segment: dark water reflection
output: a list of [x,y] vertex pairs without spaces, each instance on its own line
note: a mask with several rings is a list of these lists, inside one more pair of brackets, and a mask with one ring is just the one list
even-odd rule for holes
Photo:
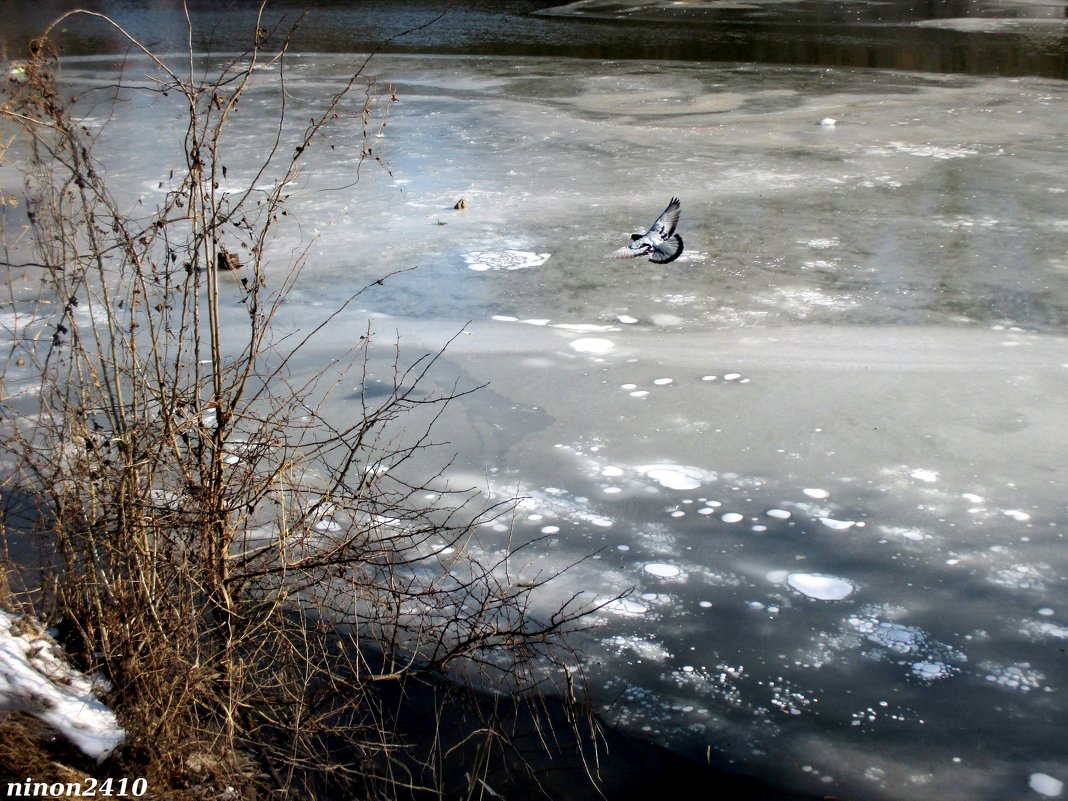
[[[285,28],[301,19],[293,49],[323,52],[361,52],[405,31],[386,47],[397,52],[672,60],[837,66],[994,75],[1068,77],[1068,24],[1064,2],[984,2],[964,0],[861,2],[846,0],[747,0],[736,2],[662,4],[593,0],[550,9],[546,0],[462,0],[451,5],[443,0],[341,2],[282,0],[270,3],[264,22]],[[186,42],[185,17],[180,0],[137,3],[126,0],[99,0],[84,7],[112,15],[123,27],[154,50],[183,49]],[[198,50],[243,50],[255,26],[258,3],[244,0],[221,3],[193,0],[189,4],[195,22],[194,45]],[[26,41],[73,4],[59,1],[8,0],[4,30],[0,31],[0,57],[16,58],[24,54]],[[118,53],[126,46],[119,34],[97,20],[81,19],[62,24],[58,37],[66,54]]]

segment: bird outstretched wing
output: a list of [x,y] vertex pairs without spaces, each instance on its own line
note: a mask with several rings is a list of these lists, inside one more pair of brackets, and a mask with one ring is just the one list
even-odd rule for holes
[[655,233],[662,239],[666,239],[673,234],[679,222],[681,203],[678,197],[673,197],[665,209],[653,224],[650,229],[649,233]]
[[644,234],[633,234],[631,243],[612,252],[608,257],[618,259],[646,256],[655,263],[664,264],[675,260],[682,254],[684,245],[680,236],[673,234],[679,221],[681,204],[679,198],[673,197],[666,208]]

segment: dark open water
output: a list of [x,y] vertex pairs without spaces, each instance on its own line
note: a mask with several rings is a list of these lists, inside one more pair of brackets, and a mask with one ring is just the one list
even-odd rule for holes
[[[282,0],[271,3],[264,17],[268,27],[303,20],[293,49],[322,52],[361,52],[395,36],[386,49],[401,52],[574,57],[606,59],[658,59],[858,67],[985,75],[1068,77],[1068,8],[1059,0],[1036,2],[997,0],[893,0],[889,3],[852,0],[749,0],[745,2],[640,4],[633,2],[591,2],[572,4],[571,13],[543,13],[549,4],[543,1],[437,0],[321,2]],[[180,0],[87,2],[82,7],[108,13],[143,43],[157,50],[185,49],[185,17]],[[197,22],[193,45],[199,50],[243,50],[254,27],[258,3],[247,0],[224,2],[194,0],[188,5]],[[6,0],[4,26],[0,33],[0,59],[24,56],[26,42],[51,20],[78,4],[56,1]],[[62,25],[57,38],[66,54],[115,53],[125,48],[119,36],[100,22],[84,20]]]

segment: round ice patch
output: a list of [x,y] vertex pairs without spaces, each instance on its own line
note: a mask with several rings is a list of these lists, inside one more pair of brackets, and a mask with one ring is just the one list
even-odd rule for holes
[[696,467],[669,464],[640,465],[635,468],[639,474],[654,480],[665,488],[679,490],[687,490],[699,488],[703,482],[716,480],[716,474]]
[[856,588],[853,583],[845,579],[825,575],[801,573],[791,573],[786,577],[786,582],[790,587],[804,595],[815,600],[834,601],[843,600],[853,593]]
[[465,254],[463,257],[469,269],[477,271],[504,270],[515,270],[539,266],[545,263],[551,254],[547,253],[537,253],[510,249],[501,251],[476,251]]
[[1029,787],[1035,792],[1047,797],[1059,797],[1063,790],[1063,782],[1047,774],[1041,773],[1033,773],[1029,779]]
[[650,563],[643,566],[646,573],[662,578],[677,578],[682,574],[682,570],[676,566],[663,563]]

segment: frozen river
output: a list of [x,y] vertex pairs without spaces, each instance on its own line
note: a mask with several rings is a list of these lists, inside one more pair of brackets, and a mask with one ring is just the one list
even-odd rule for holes
[[[436,466],[455,453],[451,482],[482,487],[488,499],[523,496],[516,518],[485,526],[480,546],[491,554],[539,536],[526,576],[540,575],[594,553],[551,585],[560,599],[579,590],[604,601],[634,588],[599,612],[604,624],[582,637],[591,689],[605,719],[702,760],[707,757],[814,794],[849,799],[973,801],[1057,797],[1068,780],[1068,550],[1066,546],[1068,446],[1068,140],[1063,133],[1068,84],[1040,77],[1004,78],[815,67],[630,60],[396,54],[377,57],[372,70],[398,93],[374,148],[389,168],[366,162],[354,184],[360,138],[354,130],[313,159],[290,207],[295,223],[276,244],[278,254],[314,241],[301,281],[278,317],[280,330],[305,329],[347,295],[389,271],[415,267],[364,296],[333,323],[318,352],[330,360],[372,324],[383,360],[367,381],[388,380],[394,340],[408,361],[452,343],[429,380],[440,387],[490,385],[453,403],[437,434],[447,445],[427,456]],[[120,107],[100,151],[122,198],[152,205],[181,157],[172,108],[148,95]],[[227,192],[244,189],[270,132],[275,94],[254,88],[235,120]],[[605,257],[649,225],[672,195],[682,199],[683,257],[667,266]],[[344,79],[351,56],[294,55],[286,82],[295,119]],[[74,88],[105,82],[111,62],[73,59],[63,77]],[[339,420],[351,415],[355,387],[334,402]]]

